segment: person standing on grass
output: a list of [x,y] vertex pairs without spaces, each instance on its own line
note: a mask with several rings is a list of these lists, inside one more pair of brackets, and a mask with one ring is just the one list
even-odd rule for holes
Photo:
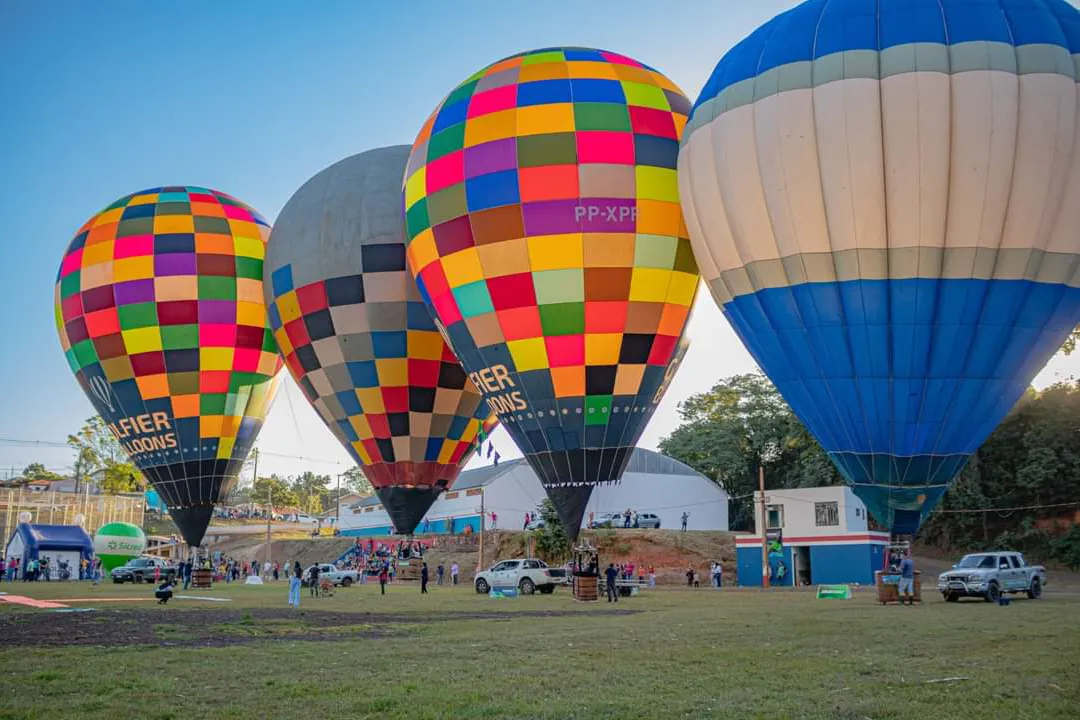
[[428,590],[427,588],[429,577],[429,570],[426,562],[422,563],[421,576],[421,594],[428,594]]
[[193,563],[189,560],[182,563],[183,583],[183,589],[184,591],[188,590],[191,581],[193,569]]
[[319,566],[316,562],[311,568],[309,572],[309,591],[311,596],[318,597],[319,591],[319,575],[320,571]]
[[689,514],[688,512],[684,511],[681,516],[681,529],[684,533],[687,529]]
[[617,602],[618,598],[617,589],[617,582],[618,572],[613,563],[611,563],[605,572],[606,582],[607,598],[608,602]]
[[688,565],[685,575],[687,579],[688,587],[693,587],[694,583],[694,577],[695,573],[692,565]]
[[910,550],[905,550],[903,558],[900,563],[900,577],[898,585],[898,599],[901,605],[905,604],[899,595],[904,594],[907,600],[907,605],[914,606],[914,574],[915,568],[913,560],[910,555]]
[[654,588],[656,585],[656,579],[655,570],[654,566],[650,565],[648,569],[648,583],[650,588]]
[[275,561],[273,569],[273,580],[278,582],[279,578],[280,563],[276,562]]
[[294,565],[292,576],[290,577],[289,592],[289,605],[298,608],[300,604],[302,569],[298,560]]
[[380,567],[379,575],[378,577],[380,585],[381,594],[385,596],[386,588],[389,577],[388,563],[384,563]]
[[450,570],[452,585],[456,586],[458,583],[459,567],[456,561],[452,563]]
[[444,583],[445,568],[444,564],[440,562],[437,566],[436,571],[437,585],[441,587]]

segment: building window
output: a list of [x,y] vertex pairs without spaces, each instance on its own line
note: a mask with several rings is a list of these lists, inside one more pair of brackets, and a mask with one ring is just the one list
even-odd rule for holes
[[783,504],[778,505],[766,505],[766,512],[767,518],[766,522],[767,528],[784,528],[784,517]]
[[839,526],[838,502],[815,502],[815,523],[817,527],[835,526]]

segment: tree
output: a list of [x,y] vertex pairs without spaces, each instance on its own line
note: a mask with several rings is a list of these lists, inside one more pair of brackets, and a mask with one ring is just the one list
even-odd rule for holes
[[99,485],[102,492],[113,495],[125,492],[136,492],[145,486],[145,479],[133,464],[129,462],[117,462],[104,467],[103,477]]
[[823,450],[797,419],[768,379],[759,374],[746,374],[723,379],[707,392],[694,395],[678,406],[682,424],[658,444],[662,452],[689,465],[723,487],[734,499],[731,516],[733,527],[746,528],[752,523],[752,503],[748,497],[758,488],[758,469],[764,467],[767,486],[776,488],[805,487],[838,484],[843,480]]
[[94,416],[86,421],[83,427],[76,433],[68,436],[67,442],[76,452],[74,471],[77,490],[79,483],[89,480],[91,476],[98,476],[98,485],[102,491],[112,494],[120,492],[134,492],[147,483],[142,475],[127,458],[118,441],[101,416]]
[[25,479],[32,482],[40,480],[53,481],[64,479],[61,475],[48,470],[42,463],[31,463],[23,470],[22,474]]
[[1068,337],[1063,345],[1062,350],[1065,355],[1069,355],[1074,352],[1080,339],[1080,327],[1076,327]]
[[331,479],[329,475],[317,475],[310,471],[306,471],[292,481],[292,489],[298,498],[300,507],[305,511],[312,514],[319,514],[323,512],[325,506],[332,502],[330,487]]
[[370,495],[373,491],[373,487],[361,470],[358,466],[354,466],[344,472],[342,476],[343,484],[347,489],[362,495]]
[[543,526],[536,531],[536,549],[541,558],[550,563],[557,563],[565,561],[571,552],[571,544],[565,533],[559,517],[550,499],[545,498],[539,507],[540,516],[543,520]]
[[260,477],[255,480],[251,492],[251,497],[253,502],[265,505],[268,491],[273,507],[295,507],[301,504],[295,492],[289,487],[288,483],[276,475],[268,477]]

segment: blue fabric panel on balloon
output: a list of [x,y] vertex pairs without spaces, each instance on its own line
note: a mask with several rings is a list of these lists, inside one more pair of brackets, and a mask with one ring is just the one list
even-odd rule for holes
[[[436,331],[437,327],[434,322],[430,313],[422,301],[412,301],[406,303],[406,315],[407,327],[409,330],[430,331]],[[276,308],[276,303],[269,306],[273,309]]]
[[291,265],[285,265],[272,272],[271,279],[273,292],[275,297],[279,297],[294,289],[293,280],[291,270]]
[[517,90],[517,103],[518,107],[574,102],[569,80],[553,79],[531,82],[520,83]]
[[517,170],[513,169],[478,176],[467,180],[465,184],[468,211],[473,212],[502,206],[515,204],[520,202]]
[[432,132],[435,133],[457,124],[465,121],[468,109],[469,99],[464,99],[453,104],[443,106],[432,127]]
[[[725,305],[725,313],[757,361],[828,452],[860,455],[965,457],[975,451],[1025,390],[1025,384],[1017,381],[1045,363],[1080,320],[1080,288],[1026,281],[909,279],[810,284],[765,290],[736,298]],[[912,482],[926,482],[926,472],[916,481],[909,467],[903,474]],[[1050,322],[1040,327],[1028,318],[1048,318]]]
[[344,437],[350,442],[355,442],[359,440],[359,438],[351,423],[347,420],[336,420],[338,426]]
[[971,42],[994,42],[1017,46],[1044,44],[1060,46],[1072,53],[1080,52],[1080,28],[1075,9],[1064,0],[913,0],[809,0],[765,23],[727,54],[713,71],[694,107],[714,98],[726,88],[784,65],[809,61],[839,52],[863,50],[876,51],[911,43],[956,44]]
[[347,416],[357,416],[363,414],[363,409],[355,392],[351,390],[335,393],[335,396]]

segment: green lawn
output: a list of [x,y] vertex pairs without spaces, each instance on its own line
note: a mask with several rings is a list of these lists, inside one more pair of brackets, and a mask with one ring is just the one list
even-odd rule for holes
[[[394,586],[385,598],[372,586],[350,588],[328,599],[303,599],[303,609],[288,615],[283,584],[273,587],[219,586],[190,594],[232,598],[229,604],[92,603],[97,612],[62,614],[0,606],[0,718],[339,718],[584,718],[759,717],[763,718],[1074,717],[1080,702],[1080,596],[1048,593],[1039,601],[1016,600],[1007,608],[974,601],[948,605],[934,595],[923,608],[880,607],[866,591],[849,601],[818,601],[810,593],[661,589],[613,605],[586,606],[574,603],[562,589],[554,595],[493,600],[464,589],[435,588],[424,598],[415,586]],[[14,588],[35,597],[138,596],[151,592],[146,586],[39,585]],[[50,634],[73,637],[104,633],[108,644],[140,631],[151,639],[127,646],[34,647],[29,637]],[[223,646],[184,646],[194,635]],[[614,607],[634,614],[607,615]]]

